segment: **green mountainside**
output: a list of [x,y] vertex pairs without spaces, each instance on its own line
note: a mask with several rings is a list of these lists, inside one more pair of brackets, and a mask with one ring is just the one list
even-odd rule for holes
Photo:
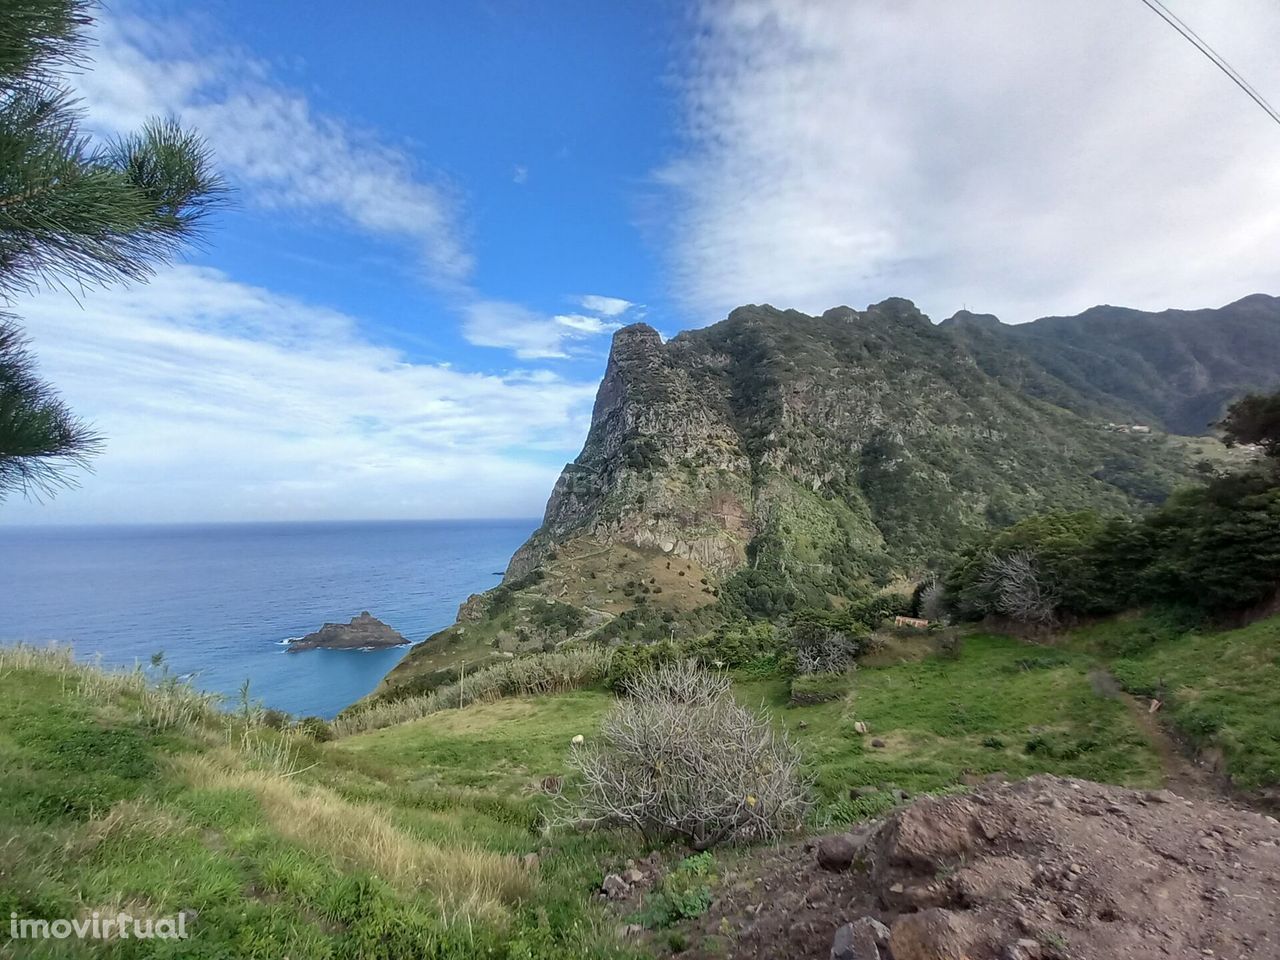
[[1280,384],[1280,298],[1256,293],[1218,309],[1174,310],[1152,313],[1111,306],[1096,306],[1075,317],[1046,317],[1027,324],[1005,325],[990,316],[960,312],[940,325],[961,337],[983,370],[1031,394],[1088,415],[1114,411],[1134,421],[1160,426],[1171,432],[1192,435],[1204,433],[1230,400],[1250,391],[1266,391]]
[[663,341],[654,328],[638,323],[617,331],[583,451],[563,471],[549,499],[543,524],[512,559],[503,585],[464,604],[459,623],[416,648],[388,678],[385,689],[450,678],[459,663],[548,648],[575,637],[656,639],[717,622],[726,609],[771,615],[793,608],[832,608],[937,568],[985,531],[1039,512],[1088,508],[1113,513],[1140,511],[1194,476],[1193,462],[1213,454],[1216,441],[1172,436],[1158,429],[1216,418],[1227,400],[1280,367],[1280,299],[1254,297],[1219,310],[1147,314],[1101,306],[1078,316],[1007,327],[993,318],[964,313],[936,326],[908,300],[890,299],[860,312],[841,306],[816,317],[766,306],[743,306],[719,323]]

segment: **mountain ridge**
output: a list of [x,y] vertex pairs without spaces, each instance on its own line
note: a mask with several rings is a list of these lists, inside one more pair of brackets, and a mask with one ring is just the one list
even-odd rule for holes
[[[1145,373],[1123,392],[1077,389],[1073,376],[1092,363],[1111,363],[1117,337],[1094,332],[1112,307],[1078,325],[1049,322],[1030,335],[978,313],[936,325],[909,300],[894,297],[861,310],[837,306],[817,317],[764,305],[743,305],[721,322],[664,339],[647,323],[617,330],[582,452],[560,472],[539,528],[513,555],[501,587],[468,601],[465,621],[437,636],[436,649],[462,638],[507,654],[552,647],[572,637],[673,634],[732,611],[768,617],[795,607],[829,608],[934,570],[982,532],[1046,510],[1138,511],[1197,476],[1194,461],[1213,441],[1190,442],[1157,430],[1159,420],[1138,415],[1168,404],[1160,374],[1201,368],[1199,399],[1228,396],[1269,357],[1280,371],[1280,300],[1266,297],[1229,310],[1223,325],[1232,344],[1252,330],[1258,342],[1248,362],[1230,362],[1232,347],[1176,321],[1167,333],[1146,314],[1124,349],[1137,352]],[[1071,347],[1068,366],[1049,348],[1083,328],[1090,341]],[[392,677],[413,674],[422,655],[415,649]]]

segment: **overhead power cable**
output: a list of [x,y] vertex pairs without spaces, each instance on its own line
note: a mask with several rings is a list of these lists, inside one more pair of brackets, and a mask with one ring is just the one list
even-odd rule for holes
[[1280,124],[1280,113],[1220,55],[1189,26],[1159,0],[1140,0],[1178,32],[1209,59],[1278,124]]

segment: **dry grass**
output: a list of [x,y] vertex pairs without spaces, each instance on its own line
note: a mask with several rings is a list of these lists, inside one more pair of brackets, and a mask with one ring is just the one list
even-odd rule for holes
[[111,807],[107,813],[86,823],[68,844],[66,853],[73,858],[82,857],[103,845],[115,842],[130,842],[136,839],[148,839],[175,835],[186,829],[186,824],[172,814],[147,800],[131,800],[118,803]]
[[506,917],[506,906],[523,899],[530,891],[533,877],[513,858],[467,846],[445,848],[423,841],[392,822],[382,811],[367,805],[351,803],[328,788],[238,766],[234,754],[185,757],[179,761],[183,773],[193,788],[247,791],[256,797],[270,826],[282,836],[314,852],[326,855],[343,865],[359,867],[408,892],[429,890],[446,910],[468,917],[499,922]]
[[570,691],[602,681],[608,672],[612,653],[603,647],[585,647],[518,658],[483,669],[457,682],[443,686],[426,695],[380,702],[338,718],[331,725],[338,738],[415,720],[443,710],[496,700],[510,696],[530,696]]
[[29,670],[55,675],[65,684],[74,682],[76,693],[94,705],[117,705],[125,698],[135,699],[146,724],[156,730],[177,730],[191,732],[208,724],[224,722],[225,716],[219,710],[221,696],[198,690],[186,682],[166,673],[153,680],[139,665],[130,670],[110,670],[102,667],[100,660],[85,662],[75,660],[72,646],[61,644],[40,646],[19,644],[0,647],[0,673],[16,670]]

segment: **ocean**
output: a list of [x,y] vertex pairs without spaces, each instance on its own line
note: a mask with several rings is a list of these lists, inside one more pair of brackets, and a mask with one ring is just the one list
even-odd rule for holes
[[288,654],[282,642],[312,632],[326,622],[344,622],[366,609],[415,643],[453,622],[458,605],[470,594],[496,585],[512,553],[538,525],[536,520],[367,522],[0,528],[0,642],[71,642],[79,659],[101,656],[103,664],[130,667],[161,651],[172,672],[192,676],[196,686],[234,697],[248,678],[252,699],[293,714],[330,717],[367,693],[408,652],[406,647],[367,652],[319,650]]

